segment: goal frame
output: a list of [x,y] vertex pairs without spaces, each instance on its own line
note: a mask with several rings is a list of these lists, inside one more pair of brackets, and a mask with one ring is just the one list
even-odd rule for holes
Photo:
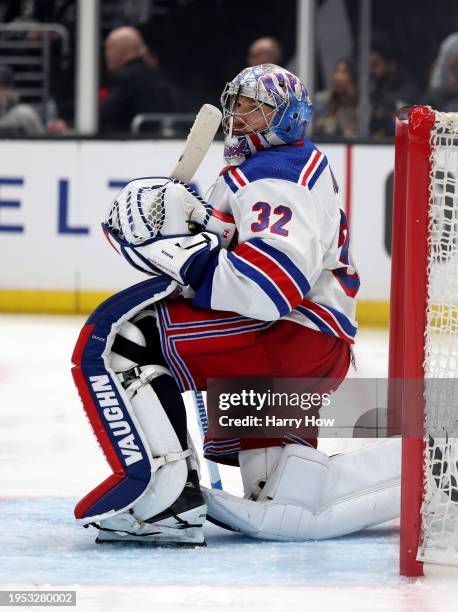
[[423,563],[416,560],[421,532],[421,508],[424,489],[424,383],[425,335],[427,315],[427,301],[428,237],[431,166],[431,131],[435,122],[435,114],[430,107],[415,106],[399,113],[396,119],[392,249],[389,351],[389,389],[388,414],[397,419],[401,414],[402,452],[401,515],[400,538],[400,574],[407,576],[423,576]]

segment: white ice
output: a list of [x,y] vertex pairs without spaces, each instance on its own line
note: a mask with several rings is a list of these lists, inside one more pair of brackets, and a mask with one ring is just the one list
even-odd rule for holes
[[[110,474],[109,470],[87,422],[70,375],[70,356],[84,317],[0,315],[1,352],[0,357],[0,513],[1,517],[0,588],[75,588],[80,610],[185,610],[249,610],[255,612],[269,610],[420,610],[455,609],[457,590],[450,581],[406,580],[398,576],[398,523],[394,522],[351,536],[334,540],[296,544],[257,542],[210,525],[206,526],[207,548],[187,550],[97,546],[93,543],[94,531],[77,526],[72,513],[76,501]],[[358,377],[384,377],[387,369],[387,333],[383,330],[361,330],[357,347]],[[237,468],[221,469],[225,489],[239,494],[241,487]],[[342,448],[342,441],[323,440],[321,447],[329,453]],[[199,441],[194,415],[190,412],[189,419],[193,436]]]

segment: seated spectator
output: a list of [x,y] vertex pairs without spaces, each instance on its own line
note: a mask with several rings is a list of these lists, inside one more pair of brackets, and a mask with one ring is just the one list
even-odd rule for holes
[[458,112],[458,49],[448,55],[446,66],[446,74],[447,76],[446,85],[437,87],[430,90],[422,101],[422,104],[430,105],[436,110],[443,112]]
[[20,103],[19,97],[16,91],[13,71],[7,66],[0,66],[0,134],[5,135],[39,135],[44,134],[45,130],[40,118],[38,114],[31,105]]
[[448,59],[452,53],[458,52],[458,32],[454,32],[448,36],[442,41],[438,55],[434,62],[434,66],[431,75],[429,87],[432,90],[447,87],[448,75]]
[[336,62],[331,78],[330,85],[328,89],[316,93],[313,100],[314,108],[314,134],[322,134],[349,137],[357,136],[358,130],[356,81],[353,65],[349,60],[344,59]]
[[148,59],[148,63],[144,61],[147,51],[144,41],[137,29],[130,27],[122,27],[114,30],[108,35],[105,44],[105,59],[108,72],[107,87],[107,95],[100,105],[99,124],[101,132],[129,132],[132,119],[138,114],[160,112],[173,112],[174,108],[173,97],[168,83],[158,67]]
[[371,84],[371,92],[370,99],[371,105],[370,134],[374,137],[386,137],[393,136],[395,127],[394,117],[397,110],[414,102],[417,88],[413,80],[399,67],[397,59],[391,52],[388,44],[374,43],[369,56],[369,68]]
[[282,60],[282,51],[279,42],[273,37],[263,37],[255,40],[249,47],[247,61],[248,66],[254,66],[269,63],[280,65]]

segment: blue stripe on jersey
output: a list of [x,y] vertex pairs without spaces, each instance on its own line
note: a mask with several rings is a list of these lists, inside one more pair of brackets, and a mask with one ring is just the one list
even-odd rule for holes
[[348,237],[347,238],[344,243],[341,250],[341,258],[340,256],[341,261],[347,264],[349,263],[349,247],[350,241]]
[[[305,140],[303,145],[298,146],[294,145],[274,146],[270,148],[261,150],[249,157],[240,165],[240,169],[246,177],[249,182],[264,179],[272,178],[285,180],[297,183],[301,173],[305,165],[316,148],[309,140]],[[229,181],[224,174],[226,182],[234,193],[239,189],[231,185]]]
[[226,172],[223,176],[224,180],[233,193],[235,193],[239,190],[239,186],[236,185],[234,181],[230,176],[230,172]]
[[253,281],[263,290],[276,306],[280,316],[283,316],[289,313],[292,309],[273,283],[254,267],[249,265],[232,253],[227,254],[228,259],[235,268],[246,277]]
[[210,262],[206,271],[205,278],[203,283],[196,291],[193,301],[193,305],[203,308],[211,309],[212,288],[213,284],[213,280],[216,268],[219,260],[219,256],[211,258]]
[[[325,321],[317,314],[307,307],[303,306],[299,306],[295,309],[308,318],[323,332],[334,336],[338,336],[337,330],[333,329],[333,327]],[[355,337],[357,330],[357,328],[353,326],[346,316],[334,309],[317,303],[319,305],[333,314],[343,331],[339,333],[345,336],[345,334],[351,338]]]
[[313,313],[310,309],[304,307],[298,306],[297,310],[303,314],[313,322],[318,328],[322,332],[334,336],[339,336],[334,329],[319,317]]
[[314,186],[316,182],[321,175],[328,164],[327,158],[325,157],[324,157],[308,182],[307,186],[310,191]]
[[327,305],[320,304],[317,302],[318,305],[332,313],[345,333],[353,338],[356,335],[357,329],[344,314],[337,310]]
[[240,446],[230,451],[223,451],[225,450],[218,451],[208,450],[204,450],[204,458],[214,457],[218,457],[223,458],[223,456],[226,461],[230,461],[234,463],[234,465],[238,465],[238,453],[242,450]]
[[291,441],[294,443],[299,444],[305,446],[311,447],[312,445],[305,440],[301,438],[300,437],[290,433],[285,433],[284,436],[286,439]]
[[332,270],[333,274],[338,277],[344,286],[357,292],[360,286],[360,279],[358,275],[349,275],[346,267],[343,267]]
[[275,260],[293,279],[301,291],[304,297],[310,289],[310,285],[305,277],[300,270],[285,253],[277,249],[260,238],[255,238],[247,241],[264,252]]
[[240,438],[235,438],[231,439],[225,439],[221,441],[212,440],[204,444],[204,448],[207,448],[211,446],[216,448],[236,445],[240,445]]

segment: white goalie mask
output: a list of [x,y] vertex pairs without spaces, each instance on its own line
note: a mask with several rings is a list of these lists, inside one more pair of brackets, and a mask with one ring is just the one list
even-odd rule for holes
[[[225,135],[225,159],[228,164],[237,165],[258,150],[273,146],[301,141],[305,136],[307,127],[311,119],[313,107],[305,87],[298,77],[282,67],[272,64],[264,64],[244,69],[231,81],[227,83],[221,97],[221,104],[223,111],[222,125]],[[238,102],[241,96],[254,102],[250,109],[242,112],[238,111]],[[234,132],[234,119],[243,129],[243,134]],[[257,128],[252,120],[255,114],[263,119]]]

